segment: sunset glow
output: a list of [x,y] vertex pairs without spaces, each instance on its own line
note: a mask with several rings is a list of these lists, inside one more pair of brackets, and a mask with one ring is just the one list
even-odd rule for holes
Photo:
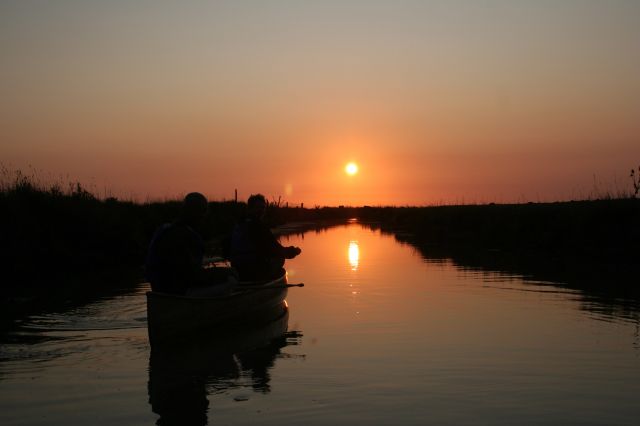
[[[361,0],[314,2],[163,2],[151,8],[144,2],[42,2],[36,7],[26,0],[0,4],[0,52],[4,60],[0,72],[0,158],[4,166],[27,171],[32,167],[41,181],[76,180],[101,197],[110,195],[138,200],[174,198],[195,190],[217,200],[233,198],[236,188],[240,200],[257,191],[288,203],[311,205],[418,205],[460,203],[547,201],[588,198],[596,187],[605,190],[628,189],[628,171],[640,163],[640,87],[639,78],[640,2],[498,2],[373,2]],[[345,163],[357,157],[359,166]]]

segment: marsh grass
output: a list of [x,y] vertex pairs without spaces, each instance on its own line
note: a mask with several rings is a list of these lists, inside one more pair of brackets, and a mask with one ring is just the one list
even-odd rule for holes
[[640,165],[637,170],[631,169],[630,176],[632,183],[634,189],[633,196],[635,199],[637,197],[639,192],[640,192]]
[[[0,167],[0,262],[5,293],[10,290],[32,287],[53,289],[73,282],[88,286],[97,286],[101,281],[108,283],[125,275],[143,279],[142,265],[151,236],[160,224],[174,220],[179,213],[181,202],[178,198],[152,202],[138,203],[109,197],[100,199],[78,182],[73,181],[42,179],[32,170],[27,173]],[[272,226],[292,222],[310,222],[320,225],[351,218],[377,223],[385,230],[413,235],[415,242],[422,247],[463,248],[468,252],[497,251],[511,254],[517,259],[533,254],[557,263],[580,261],[591,261],[613,265],[635,265],[640,248],[640,200],[630,196],[622,198],[610,193],[602,199],[574,202],[509,204],[446,205],[426,207],[290,207],[281,203],[270,207],[267,219]],[[221,242],[244,212],[246,204],[220,200],[209,204],[210,213],[202,231],[210,246],[211,254],[220,254]],[[631,173],[636,193],[640,187],[640,179]]]
[[363,212],[362,217],[372,221],[378,220],[381,230],[395,234],[396,238],[414,245],[426,258],[450,258],[464,266],[512,272],[555,281],[573,281],[581,285],[592,285],[627,288],[640,295],[638,260],[640,249],[640,199],[625,198],[588,201],[502,205],[450,206],[416,208],[372,209]]
[[0,232],[2,236],[1,262],[5,285],[12,287],[28,284],[49,285],[61,280],[67,280],[77,276],[85,276],[95,271],[114,271],[133,263],[140,258],[142,235],[139,225],[141,219],[139,210],[135,205],[114,200],[99,200],[78,182],[69,183],[64,186],[58,183],[45,186],[35,178],[20,171],[10,174],[4,169],[0,197]]
[[[65,182],[61,180],[50,184],[43,183],[35,174],[9,170],[3,166],[0,177],[0,263],[2,270],[2,281],[5,294],[11,290],[32,287],[42,288],[76,284],[94,286],[127,275],[142,278],[143,273],[141,269],[151,235],[160,224],[174,220],[179,213],[181,201],[176,199],[159,202],[135,203],[131,201],[122,201],[112,197],[100,199],[78,182]],[[209,204],[211,213],[203,231],[209,237],[225,232],[233,225],[238,207],[225,202]]]

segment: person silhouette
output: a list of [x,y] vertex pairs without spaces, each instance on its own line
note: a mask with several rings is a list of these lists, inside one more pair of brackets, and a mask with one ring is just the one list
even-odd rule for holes
[[151,285],[152,291],[181,295],[212,295],[223,294],[230,291],[234,281],[229,278],[228,269],[218,268],[203,268],[204,248],[204,242],[200,232],[205,220],[208,210],[208,202],[205,196],[196,192],[188,193],[184,199],[179,217],[172,223],[164,224],[158,228],[151,241],[148,251],[145,267],[146,276]]
[[231,235],[230,258],[231,264],[238,272],[241,280],[256,280],[276,278],[281,274],[285,259],[293,259],[301,253],[301,248],[292,246],[285,247],[280,244],[263,220],[267,205],[265,197],[261,194],[253,194],[247,200],[247,216],[236,225]]

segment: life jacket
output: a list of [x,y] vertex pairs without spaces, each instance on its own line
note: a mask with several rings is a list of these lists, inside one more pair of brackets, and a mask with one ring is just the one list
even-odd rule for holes
[[232,233],[231,238],[230,259],[233,266],[237,268],[249,267],[255,264],[259,260],[258,252],[258,248],[250,232],[251,221],[248,219],[237,224]]
[[145,270],[146,278],[151,284],[152,290],[157,291],[178,294],[183,294],[190,285],[202,263],[204,251],[204,244],[200,235],[189,226],[182,223],[162,224],[155,233],[150,244],[146,260]]

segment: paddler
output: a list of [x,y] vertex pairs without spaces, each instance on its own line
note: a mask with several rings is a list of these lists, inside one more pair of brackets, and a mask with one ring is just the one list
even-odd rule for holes
[[265,197],[261,194],[254,194],[249,197],[247,203],[247,216],[236,225],[231,237],[230,258],[232,266],[238,271],[241,280],[248,281],[277,278],[281,274],[285,259],[292,259],[301,253],[301,248],[292,246],[285,247],[280,244],[263,220],[267,205]]
[[179,217],[172,223],[162,225],[155,233],[150,244],[146,261],[146,275],[153,291],[180,295],[205,296],[223,294],[229,292],[235,280],[228,276],[228,271],[221,268],[203,268],[204,243],[201,233],[208,211],[208,202],[205,196],[197,192],[191,192],[184,199]]

